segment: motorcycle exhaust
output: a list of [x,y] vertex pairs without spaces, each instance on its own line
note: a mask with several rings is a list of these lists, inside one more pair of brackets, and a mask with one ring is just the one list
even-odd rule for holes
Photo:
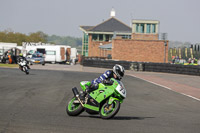
[[77,98],[80,103],[81,103],[82,107],[84,107],[83,103],[82,102],[79,97],[79,93],[77,88],[75,86],[73,89],[72,87],[72,92],[73,92],[75,97]]
[[76,87],[75,87],[73,88],[72,89],[72,90],[74,94],[75,97],[78,97],[79,95],[79,93]]

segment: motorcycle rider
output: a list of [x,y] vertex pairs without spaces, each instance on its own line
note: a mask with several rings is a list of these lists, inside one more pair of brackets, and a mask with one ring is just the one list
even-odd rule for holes
[[113,68],[113,70],[108,70],[100,76],[100,77],[93,80],[92,81],[90,87],[89,86],[86,90],[87,93],[89,93],[97,89],[98,89],[99,82],[100,83],[106,84],[108,85],[112,85],[113,83],[113,81],[109,79],[114,78],[118,80],[121,80],[124,75],[125,71],[123,66],[116,64]]
[[[18,62],[20,70],[22,70],[22,67],[24,67],[20,65],[20,61],[21,62],[25,61],[23,60],[27,61],[25,57],[24,57],[22,53],[19,54]],[[26,64],[28,69],[29,69],[31,68],[27,65],[29,64]]]

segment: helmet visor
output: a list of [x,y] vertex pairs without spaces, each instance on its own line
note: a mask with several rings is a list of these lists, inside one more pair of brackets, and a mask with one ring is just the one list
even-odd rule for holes
[[124,72],[119,71],[119,74],[122,78],[124,76]]

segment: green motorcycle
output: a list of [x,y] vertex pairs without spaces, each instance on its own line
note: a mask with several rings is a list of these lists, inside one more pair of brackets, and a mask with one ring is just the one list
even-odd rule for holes
[[77,116],[83,112],[84,111],[85,111],[90,114],[100,114],[101,118],[105,119],[109,119],[115,116],[118,112],[120,108],[120,105],[126,97],[126,90],[122,82],[113,78],[110,79],[113,81],[112,85],[108,85],[100,83],[98,89],[91,92],[90,93],[86,93],[86,91],[87,87],[91,85],[91,82],[87,81],[84,81],[80,82],[80,85],[82,89],[82,91],[78,92],[78,90],[76,87],[71,89],[73,90],[74,96],[69,102],[66,108],[66,111],[69,116]]

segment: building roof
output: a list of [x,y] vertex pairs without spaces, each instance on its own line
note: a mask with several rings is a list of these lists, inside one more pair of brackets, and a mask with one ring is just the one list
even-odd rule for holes
[[114,31],[121,32],[130,32],[132,31],[131,27],[128,26],[117,19],[113,17],[95,26],[80,26],[81,28],[87,32],[116,32]]
[[81,28],[87,31],[88,30],[94,27],[95,26],[80,26]]

